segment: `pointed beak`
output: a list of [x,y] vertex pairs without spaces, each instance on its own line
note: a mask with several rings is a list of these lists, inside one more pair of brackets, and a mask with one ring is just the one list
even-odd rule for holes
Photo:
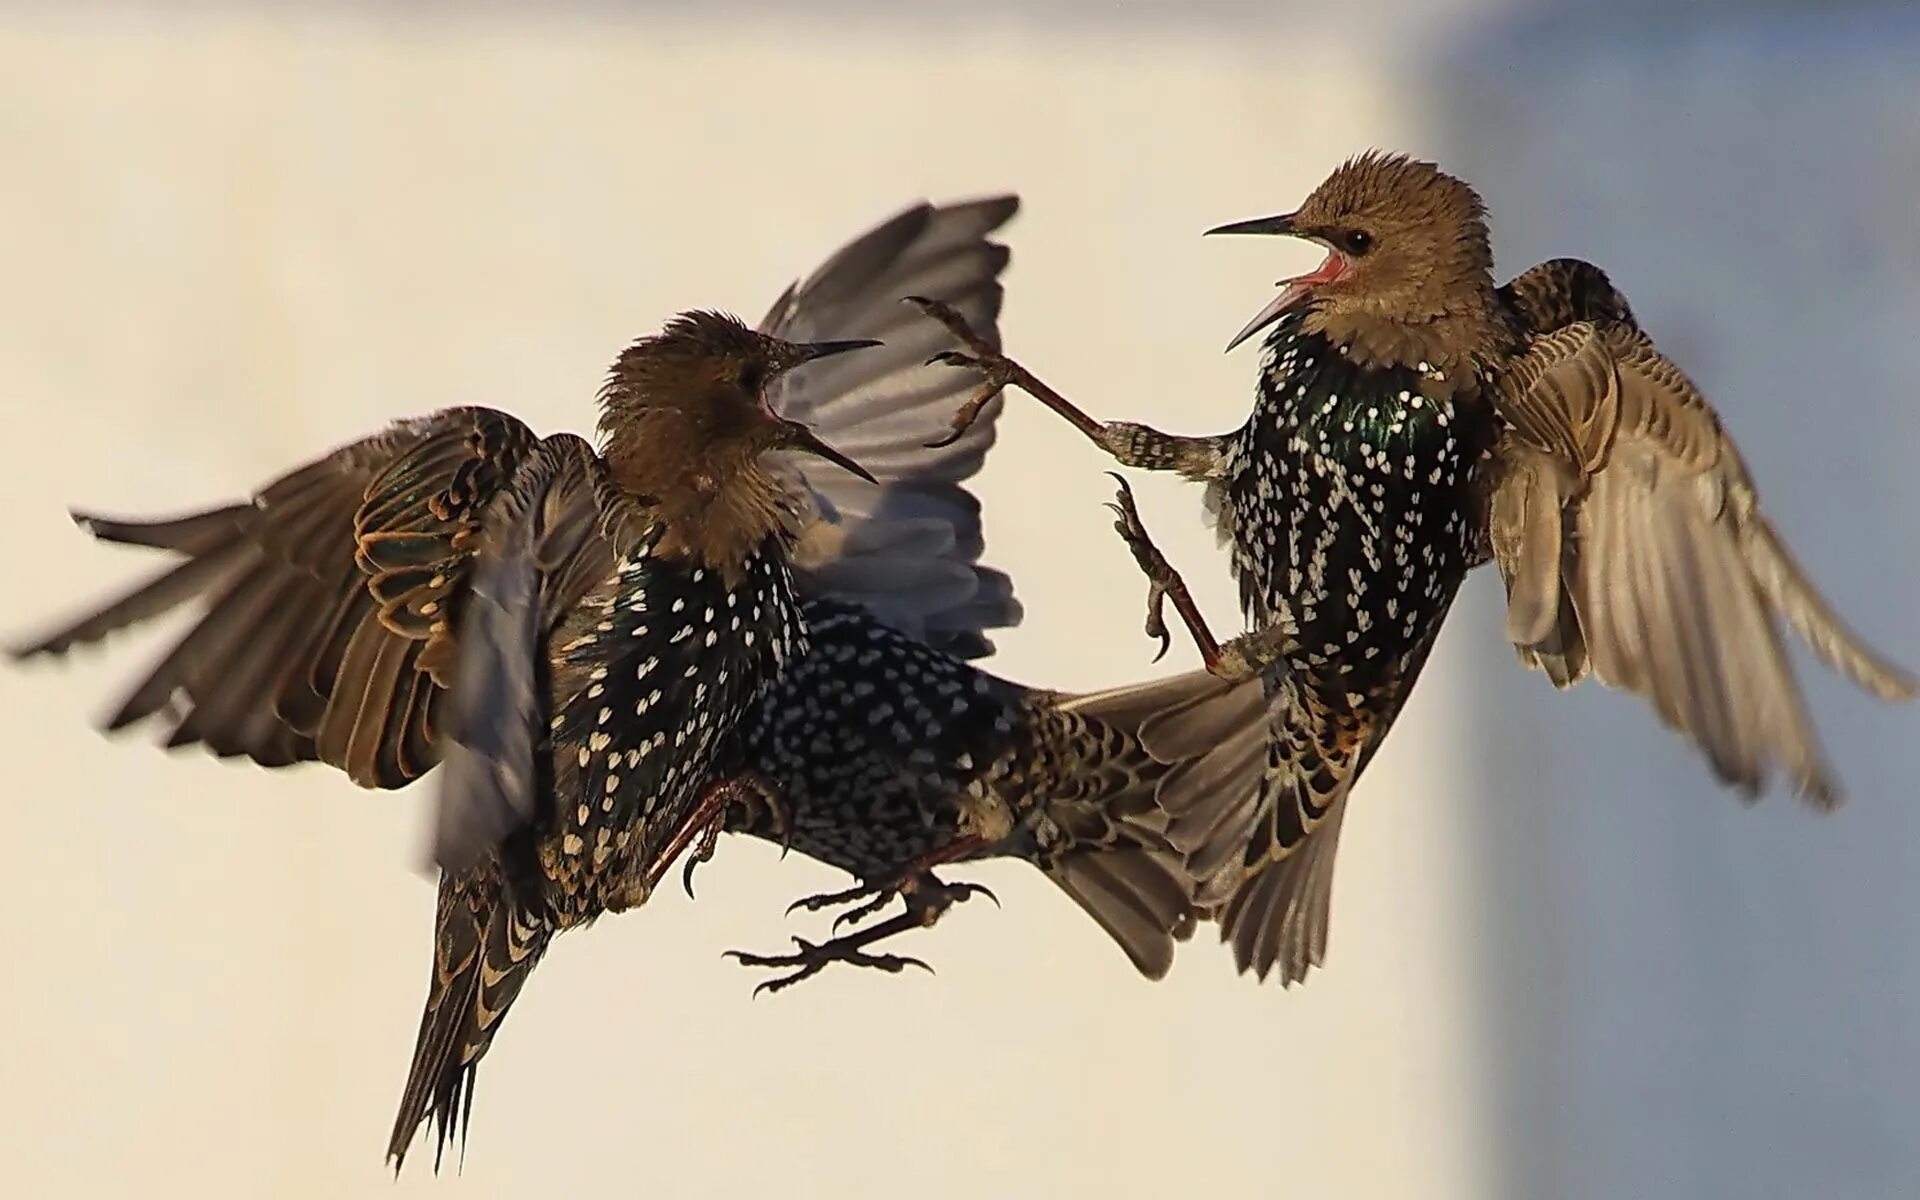
[[1286,288],[1230,339],[1223,352],[1230,352],[1250,338],[1278,320],[1295,299],[1297,293],[1291,288]]
[[[1335,280],[1345,268],[1345,261],[1336,254],[1331,254],[1319,269],[1306,275],[1282,282],[1283,290],[1234,336],[1225,347],[1228,352],[1275,322],[1312,287]],[[1206,234],[1244,234],[1282,236],[1304,236],[1295,224],[1295,214],[1290,213],[1229,223],[1207,230]]]
[[883,343],[876,340],[862,339],[858,340],[824,341],[798,344],[797,349],[801,352],[797,363],[806,363],[860,349],[881,347]]
[[1221,225],[1207,230],[1203,236],[1219,234],[1292,235],[1296,232],[1293,224],[1294,213],[1246,220]]
[[[784,436],[783,441],[788,448],[813,455],[832,463],[870,483],[878,484],[878,480],[862,466],[820,439],[808,426],[796,421],[783,421]],[[819,345],[840,345],[849,349],[876,343],[820,343]]]

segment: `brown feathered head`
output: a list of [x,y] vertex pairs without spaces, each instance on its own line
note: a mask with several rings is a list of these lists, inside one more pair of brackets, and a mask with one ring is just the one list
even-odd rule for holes
[[[1315,241],[1328,248],[1328,256],[1318,269],[1282,283],[1284,291],[1232,339],[1229,350],[1298,306],[1307,308],[1309,327],[1355,349],[1362,360],[1445,359],[1448,339],[1472,341],[1488,332],[1477,327],[1490,320],[1493,309],[1492,259],[1483,203],[1471,187],[1427,162],[1368,151],[1337,168],[1293,213],[1224,225],[1207,232],[1287,235]],[[1462,345],[1454,350],[1467,354],[1483,347]]]
[[766,402],[767,387],[787,371],[828,356],[880,344],[872,341],[792,343],[757,332],[729,315],[695,311],[675,316],[659,334],[638,340],[618,357],[600,394],[603,453],[614,481],[625,491],[655,506],[670,528],[665,548],[683,547],[719,565],[745,554],[791,516],[790,496],[761,460],[769,453],[787,449],[817,456],[872,482],[872,476],[800,423],[782,418]]

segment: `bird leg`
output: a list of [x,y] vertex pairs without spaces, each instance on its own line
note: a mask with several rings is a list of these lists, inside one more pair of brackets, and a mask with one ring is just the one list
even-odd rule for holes
[[1067,420],[1082,434],[1124,466],[1161,471],[1174,471],[1193,479],[1216,479],[1224,469],[1223,439],[1173,436],[1140,424],[1125,422],[1099,423],[977,333],[963,315],[945,303],[921,297],[906,298],[948,329],[966,350],[937,353],[927,362],[972,369],[984,376],[981,388],[955,414],[948,434],[928,446],[937,449],[952,444],[972,426],[986,406],[1009,385],[1019,387]]
[[1214,637],[1182,577],[1153,542],[1140,517],[1130,487],[1121,476],[1113,474],[1119,488],[1115,501],[1107,506],[1117,515],[1114,527],[1126,543],[1149,583],[1145,632],[1162,643],[1156,661],[1166,653],[1172,640],[1164,618],[1164,604],[1170,600],[1199,650],[1208,673],[1234,683],[1251,677],[1284,658],[1294,639],[1294,631],[1287,622],[1222,643]]
[[[932,967],[918,958],[887,953],[873,954],[867,947],[903,932],[933,927],[950,907],[977,894],[993,895],[986,888],[971,884],[948,884],[935,877],[930,870],[919,868],[881,889],[882,900],[896,894],[902,898],[906,911],[862,930],[816,944],[795,936],[796,951],[785,955],[762,955],[736,950],[725,953],[744,966],[791,970],[788,974],[759,984],[753,993],[777,992],[815,975],[834,962],[898,973],[910,965],[932,972]],[[854,897],[873,889],[855,889]],[[870,912],[878,905],[865,907]]]
[[694,849],[683,871],[683,885],[690,898],[693,894],[691,882],[694,869],[714,856],[719,834],[728,826],[736,808],[750,825],[763,811],[781,832],[783,855],[793,833],[791,814],[777,787],[761,773],[749,771],[710,783],[645,874],[643,895],[649,895],[672,864],[691,845]]

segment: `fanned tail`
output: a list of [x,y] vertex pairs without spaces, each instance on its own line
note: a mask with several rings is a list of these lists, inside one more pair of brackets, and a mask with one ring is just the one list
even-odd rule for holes
[[1369,696],[1354,698],[1293,674],[1229,683],[1215,681],[1147,722],[1141,733],[1149,751],[1176,764],[1159,789],[1159,804],[1167,815],[1166,841],[1183,859],[1202,917],[1218,921],[1240,971],[1291,986],[1322,963],[1326,951],[1337,846],[1349,793],[1393,725],[1432,647],[1430,636],[1394,678]]
[[[1145,976],[1158,979],[1170,969],[1175,943],[1189,937],[1200,914],[1192,881],[1167,836],[1167,815],[1160,802],[1161,789],[1177,770],[1192,773],[1205,751],[1166,761],[1149,752],[1141,731],[1168,710],[1180,710],[1226,687],[1201,670],[1173,678],[1057,700],[1054,710],[1075,719],[1061,731],[1074,741],[1072,778],[1083,781],[1078,791],[1050,806],[1050,813],[1073,833],[1072,847],[1046,864],[1047,874],[1112,937]],[[1228,793],[1251,793],[1258,783],[1260,759],[1206,772],[1210,785]]]

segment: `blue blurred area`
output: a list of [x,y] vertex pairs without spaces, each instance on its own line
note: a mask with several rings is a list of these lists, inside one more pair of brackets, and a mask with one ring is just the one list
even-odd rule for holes
[[[1879,707],[1800,655],[1811,708],[1851,798],[1837,816],[1817,818],[1777,788],[1755,812],[1714,791],[1701,764],[1634,702],[1593,689],[1550,703],[1545,683],[1509,668],[1493,614],[1499,588],[1486,579],[1459,612],[1445,669],[1470,671],[1484,699],[1475,735],[1486,750],[1471,818],[1483,856],[1487,1045],[1509,1196],[1897,1196],[1920,1190],[1920,1158],[1910,1128],[1920,1061],[1920,943],[1911,916],[1920,902],[1920,818],[1910,766],[1913,712]],[[1603,263],[1647,327],[1715,401],[1757,480],[1771,515],[1843,614],[1903,662],[1920,660],[1914,610],[1920,591],[1920,410],[1914,405],[1913,354],[1920,331],[1920,13],[1819,4],[1719,5],[1678,20],[1623,21],[1616,12],[1496,21],[1464,38],[1435,77],[1435,151],[1484,190],[1505,271],[1563,253]]]

